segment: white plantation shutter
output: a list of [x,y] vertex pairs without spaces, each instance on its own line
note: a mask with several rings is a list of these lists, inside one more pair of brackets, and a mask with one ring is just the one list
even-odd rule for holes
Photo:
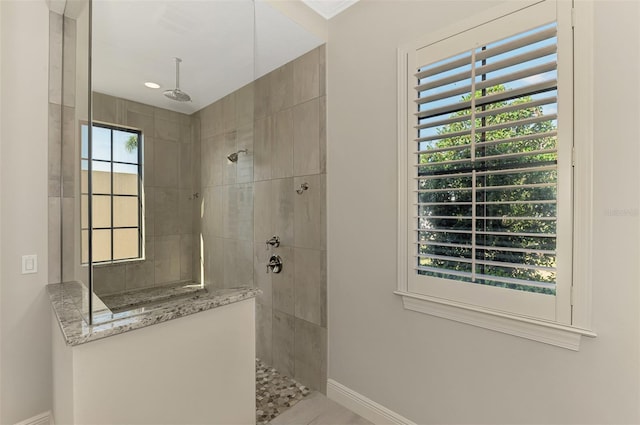
[[409,100],[414,112],[409,129],[409,176],[408,197],[409,291],[519,314],[552,320],[557,320],[557,283],[568,275],[558,269],[570,250],[563,235],[570,235],[571,138],[561,139],[560,134],[570,135],[571,117],[561,117],[558,77],[559,41],[555,7],[553,2],[528,11],[529,16],[509,16],[504,24],[487,25],[416,50],[409,62]]

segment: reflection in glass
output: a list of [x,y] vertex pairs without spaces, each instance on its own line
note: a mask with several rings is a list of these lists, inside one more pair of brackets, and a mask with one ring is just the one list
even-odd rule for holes
[[114,229],[113,242],[113,254],[114,260],[120,260],[134,258],[138,257],[138,254],[140,250],[139,243],[138,232],[137,228],[133,229]]
[[93,136],[92,143],[92,153],[93,159],[111,161],[111,131],[108,129],[102,127],[94,126],[92,136]]
[[[89,169],[88,128],[87,124],[81,127],[82,142],[81,175],[81,202],[82,260],[85,264],[88,260],[88,237],[89,225],[87,216],[89,197],[92,201],[93,254],[91,259],[95,263],[139,258],[142,256],[141,243],[142,234],[140,189],[142,184],[141,173],[142,168],[141,151],[142,132],[101,124],[94,124],[92,132],[91,195],[89,189],[88,175]],[[133,237],[129,242],[124,237]]]
[[139,167],[136,165],[113,163],[113,193],[119,195],[138,195],[139,191],[139,184],[138,171]]

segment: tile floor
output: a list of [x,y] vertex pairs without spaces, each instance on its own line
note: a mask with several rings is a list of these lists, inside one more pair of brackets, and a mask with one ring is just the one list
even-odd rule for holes
[[269,425],[372,425],[372,423],[337,403],[327,398],[323,394],[314,391],[291,408],[285,411],[270,422]]
[[256,425],[264,425],[277,416],[297,403],[310,393],[309,389],[296,381],[280,373],[274,368],[267,366],[258,359],[256,359]]
[[256,358],[256,425],[364,425],[372,423],[315,391],[311,392],[307,387],[288,377],[279,373],[276,369],[268,366]]

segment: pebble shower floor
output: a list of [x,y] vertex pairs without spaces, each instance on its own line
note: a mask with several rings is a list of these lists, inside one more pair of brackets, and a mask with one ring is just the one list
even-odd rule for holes
[[274,368],[267,366],[258,359],[256,359],[256,425],[266,425],[277,416],[297,403],[311,392],[308,388],[294,380],[280,373]]

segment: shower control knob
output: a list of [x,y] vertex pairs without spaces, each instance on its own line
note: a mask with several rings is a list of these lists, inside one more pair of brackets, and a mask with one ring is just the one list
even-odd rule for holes
[[273,236],[268,240],[266,241],[267,249],[269,245],[273,247],[279,247],[280,243],[280,238],[277,236]]
[[278,255],[272,255],[270,258],[269,262],[267,265],[267,273],[271,272],[276,273],[276,274],[281,272],[283,266],[281,257]]

